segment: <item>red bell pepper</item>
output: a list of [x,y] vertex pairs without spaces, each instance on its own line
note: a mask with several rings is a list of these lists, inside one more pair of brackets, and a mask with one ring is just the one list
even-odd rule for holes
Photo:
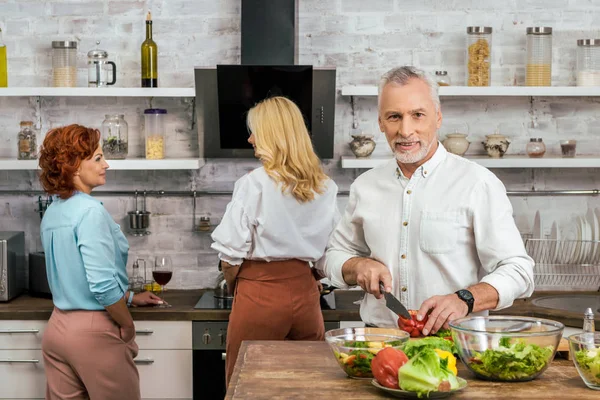
[[399,389],[398,372],[399,368],[408,362],[408,358],[403,351],[391,347],[387,347],[378,352],[371,362],[371,367],[374,378],[383,386],[394,389]]
[[410,334],[411,337],[417,337],[423,335],[422,331],[428,319],[427,314],[422,321],[417,321],[417,310],[409,310],[410,316],[411,314],[411,319],[409,319],[399,316],[398,323],[398,327],[403,330]]

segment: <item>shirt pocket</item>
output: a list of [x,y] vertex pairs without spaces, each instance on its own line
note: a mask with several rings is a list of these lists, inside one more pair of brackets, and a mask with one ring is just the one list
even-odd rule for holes
[[456,248],[458,240],[459,224],[459,213],[456,211],[447,211],[443,212],[431,211],[422,211],[420,226],[420,238],[419,236],[420,247],[423,252],[430,254],[444,254],[452,252]]

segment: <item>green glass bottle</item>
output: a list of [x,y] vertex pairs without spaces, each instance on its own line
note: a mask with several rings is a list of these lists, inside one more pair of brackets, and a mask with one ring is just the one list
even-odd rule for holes
[[158,87],[157,45],[152,38],[152,22],[151,13],[148,12],[146,20],[146,38],[141,47],[141,87]]

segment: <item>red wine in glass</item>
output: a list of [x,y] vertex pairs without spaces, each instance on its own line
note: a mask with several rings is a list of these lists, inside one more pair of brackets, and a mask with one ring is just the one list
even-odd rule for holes
[[160,285],[163,286],[165,285],[171,280],[172,276],[172,271],[164,271],[156,270],[154,271],[153,272],[153,277],[156,282]]

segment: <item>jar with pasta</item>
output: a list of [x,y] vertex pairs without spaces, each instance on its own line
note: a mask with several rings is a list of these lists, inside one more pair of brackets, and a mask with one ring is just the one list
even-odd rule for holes
[[54,87],[77,87],[77,41],[52,41],[52,82]]
[[165,118],[168,110],[163,109],[147,109],[144,111],[145,119],[145,139],[146,159],[164,159],[165,157],[166,138],[165,125]]
[[473,26],[467,28],[467,39],[466,82],[467,86],[490,86],[491,76],[491,63],[492,41],[492,27],[485,27]]

